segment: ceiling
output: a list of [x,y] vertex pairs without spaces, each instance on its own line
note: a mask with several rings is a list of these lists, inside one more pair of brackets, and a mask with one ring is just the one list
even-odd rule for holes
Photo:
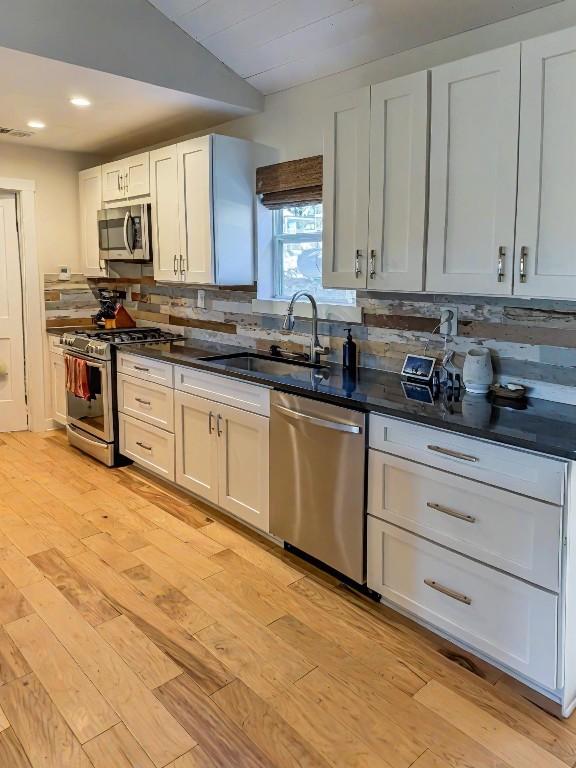
[[561,1],[557,0],[148,0],[192,37],[261,92],[268,94],[422,45]]
[[[0,144],[13,142],[19,145],[114,155],[203,129],[246,113],[245,109],[182,92],[22,52],[0,47],[0,126],[32,131],[30,138],[14,138],[9,135],[0,135]],[[92,103],[92,107],[80,109],[71,105],[68,100],[75,95],[86,96]],[[38,130],[27,128],[30,119],[45,122],[46,128]]]

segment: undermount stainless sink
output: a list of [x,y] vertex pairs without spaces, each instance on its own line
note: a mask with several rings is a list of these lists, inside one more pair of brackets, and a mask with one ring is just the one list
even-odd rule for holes
[[289,375],[297,369],[306,369],[310,370],[321,369],[325,367],[321,365],[299,360],[287,360],[279,357],[275,357],[253,353],[236,353],[220,355],[208,356],[201,358],[202,361],[216,363],[221,363],[226,365],[226,367],[259,373],[275,375]]

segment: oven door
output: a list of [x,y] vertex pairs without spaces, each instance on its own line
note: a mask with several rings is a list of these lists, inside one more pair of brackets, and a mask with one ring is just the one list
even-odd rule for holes
[[94,399],[86,400],[78,396],[66,389],[67,423],[76,427],[108,443],[114,440],[113,429],[111,391],[111,362],[97,361],[83,355],[66,351],[64,355],[74,358],[85,360],[90,369],[91,387],[95,395]]
[[149,237],[150,231],[151,207],[149,203],[134,205],[124,205],[112,208],[103,209],[98,212],[99,254],[101,260],[106,261],[120,260],[125,261],[145,261],[150,259],[151,253]]

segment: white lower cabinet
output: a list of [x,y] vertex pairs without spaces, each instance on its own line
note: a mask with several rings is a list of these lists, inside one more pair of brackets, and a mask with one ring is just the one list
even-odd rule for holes
[[385,599],[507,666],[548,689],[557,688],[557,649],[558,599],[556,595],[441,547],[426,540],[369,516],[368,521],[368,586],[381,594]]
[[177,391],[175,397],[176,483],[230,512],[244,521],[263,531],[268,531],[269,496],[268,463],[269,418],[183,392]]
[[50,352],[49,356],[50,376],[52,411],[52,418],[58,423],[64,426],[66,425],[66,394],[65,371],[65,363],[63,353]]
[[174,435],[170,433],[121,413],[119,413],[119,442],[121,454],[131,459],[135,462],[167,480],[174,480]]
[[218,404],[202,398],[176,391],[175,396],[176,479],[177,484],[187,489],[213,503],[218,504],[218,448],[215,429]]

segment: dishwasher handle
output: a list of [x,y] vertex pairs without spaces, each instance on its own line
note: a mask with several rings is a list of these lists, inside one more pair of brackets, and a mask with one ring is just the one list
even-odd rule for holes
[[352,424],[336,422],[327,420],[306,414],[301,413],[280,405],[275,405],[273,407],[292,418],[305,421],[316,426],[353,434],[361,434],[362,430],[360,426]]

